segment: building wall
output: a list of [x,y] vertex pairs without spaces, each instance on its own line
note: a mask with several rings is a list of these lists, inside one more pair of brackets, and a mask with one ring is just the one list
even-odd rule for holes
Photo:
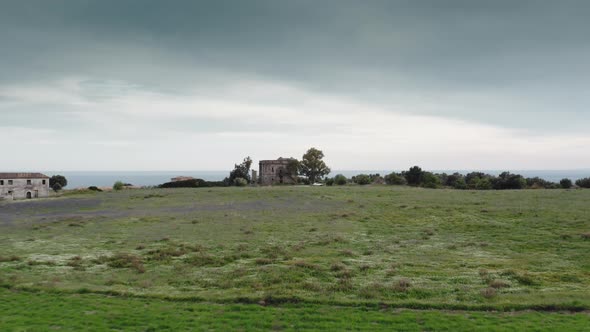
[[259,183],[262,185],[287,184],[294,184],[295,180],[288,174],[287,167],[291,159],[279,159],[277,160],[266,160],[260,161],[259,166]]
[[[50,192],[49,183],[49,179],[43,179],[37,178],[35,179],[12,179],[12,184],[8,184],[11,179],[0,179],[0,197],[7,199],[23,199],[27,198],[27,193],[31,192],[31,198],[37,198],[48,197]],[[31,184],[27,184],[27,180],[31,180]],[[45,184],[42,182],[45,181]]]

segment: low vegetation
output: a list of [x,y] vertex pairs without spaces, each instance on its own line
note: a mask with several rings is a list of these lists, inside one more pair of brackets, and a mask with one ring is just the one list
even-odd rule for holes
[[[38,326],[42,320],[30,312],[23,316],[24,302],[35,311],[35,302],[48,307],[39,317],[53,314],[76,323],[81,319],[72,317],[75,308],[96,313],[85,317],[120,317],[108,327],[114,330],[131,317],[139,317],[138,304],[154,315],[139,323],[147,329],[180,328],[203,321],[215,328],[220,320],[258,329],[271,329],[274,321],[280,329],[356,327],[361,328],[386,329],[393,324],[407,324],[407,330],[427,330],[512,323],[512,328],[547,329],[560,326],[566,331],[590,323],[587,313],[571,314],[590,309],[589,241],[590,190],[506,190],[502,191],[440,190],[394,186],[355,186],[323,187],[216,188],[152,189],[94,192],[35,202],[1,203],[1,208],[18,209],[5,216],[0,210],[0,273],[2,326]],[[156,313],[163,307],[184,313],[178,322]],[[314,322],[297,317],[306,312],[319,319]],[[343,320],[342,314],[357,317],[357,321]],[[416,325],[416,319],[428,319],[425,323]],[[564,309],[568,314],[549,313]]]

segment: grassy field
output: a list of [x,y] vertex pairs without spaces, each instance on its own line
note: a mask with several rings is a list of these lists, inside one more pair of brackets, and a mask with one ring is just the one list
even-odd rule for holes
[[[136,330],[155,329],[260,329],[264,330],[335,329],[471,330],[475,329],[520,330],[585,330],[590,324],[590,190],[453,191],[383,186],[302,187],[129,190],[119,192],[70,194],[54,199],[0,204],[0,324],[19,331],[20,327],[76,327],[89,322],[99,330],[107,328]],[[39,308],[30,311],[28,303],[37,303]]]

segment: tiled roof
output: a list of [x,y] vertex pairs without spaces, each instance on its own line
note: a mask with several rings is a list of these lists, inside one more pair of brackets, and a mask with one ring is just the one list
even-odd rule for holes
[[37,179],[41,178],[45,179],[49,178],[49,177],[41,173],[0,173],[0,179]]

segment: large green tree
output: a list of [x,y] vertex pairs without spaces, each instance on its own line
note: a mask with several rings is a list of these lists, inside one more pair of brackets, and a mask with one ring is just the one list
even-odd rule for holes
[[233,185],[235,184],[235,180],[239,178],[243,179],[247,181],[247,183],[250,182],[251,177],[250,176],[250,169],[252,164],[252,160],[249,156],[245,158],[244,158],[243,162],[239,164],[236,164],[234,168],[235,169],[230,172],[229,181],[229,185]]
[[53,175],[49,180],[49,186],[56,192],[67,186],[67,180],[64,176],[60,175]]
[[311,184],[315,183],[315,182],[331,172],[330,168],[327,166],[323,160],[324,155],[322,151],[315,148],[310,148],[303,156],[300,162],[300,172],[308,178]]

